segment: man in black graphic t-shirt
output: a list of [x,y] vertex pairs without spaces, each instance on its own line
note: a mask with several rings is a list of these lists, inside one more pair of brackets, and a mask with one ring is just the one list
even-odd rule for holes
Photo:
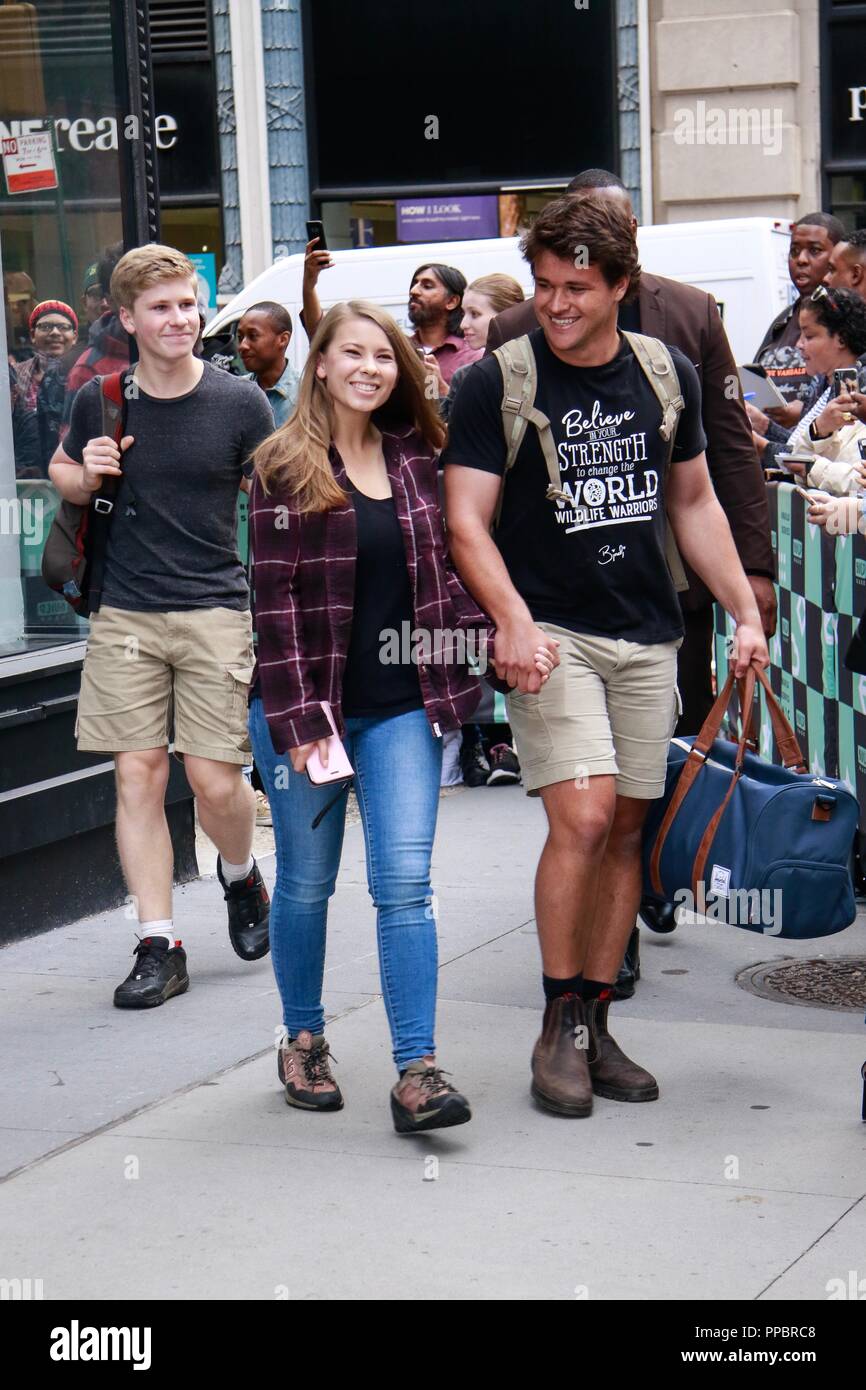
[[[668,742],[677,718],[676,653],[684,629],[664,545],[668,520],[683,557],[737,621],[736,673],[770,662],[757,607],[707,471],[698,378],[690,362],[676,349],[669,350],[683,399],[668,474],[666,444],[659,432],[663,413],[651,382],[617,324],[618,304],[636,295],[640,274],[629,218],[619,203],[588,194],[559,199],[542,211],[522,245],[535,279],[534,306],[541,328],[528,336],[539,377],[534,405],[549,419],[559,473],[554,496],[538,432],[530,425],[507,477],[495,540],[490,534],[508,456],[502,417],[503,376],[496,356],[469,371],[451,417],[449,444],[444,456],[448,520],[453,555],[465,581],[497,625],[494,668],[510,687],[509,710],[528,793],[541,796],[550,828],[535,884],[546,1005],[543,1028],[532,1058],[533,1095],[547,1110],[577,1116],[590,1113],[593,1093],[625,1101],[653,1100],[659,1094],[655,1078],[624,1055],[607,1029],[607,1011],[626,942],[634,925],[641,889],[641,830],[650,801],[663,792]],[[538,648],[547,652],[548,675],[533,669]]]
[[[569,500],[553,504],[545,498],[547,475],[536,430],[529,428],[506,487],[496,541],[513,583],[536,620],[599,636],[653,644],[676,641],[684,633],[680,607],[664,561],[665,515],[661,492],[666,448],[659,435],[660,408],[652,388],[624,337],[614,358],[590,371],[569,366],[550,347],[541,328],[529,335],[538,370],[536,405],[550,420],[564,490]],[[501,409],[503,382],[498,360],[488,356],[463,382],[467,395],[453,421],[445,462],[462,464],[502,477],[505,454]],[[695,457],[704,450],[700,388],[694,367],[677,348],[670,349],[685,401],[672,457],[674,462]]]

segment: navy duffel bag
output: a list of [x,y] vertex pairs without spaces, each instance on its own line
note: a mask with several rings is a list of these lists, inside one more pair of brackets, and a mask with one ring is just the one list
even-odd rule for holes
[[[664,796],[651,808],[644,830],[644,895],[670,902],[713,919],[782,938],[801,939],[825,936],[844,930],[855,918],[856,908],[849,864],[859,813],[857,800],[839,780],[811,775],[806,768],[799,745],[762,669],[753,664],[738,687],[743,728],[739,743],[718,737],[735,681],[732,670],[699,734],[671,741]],[[756,677],[762,683],[784,767],[769,764],[748,749]]]

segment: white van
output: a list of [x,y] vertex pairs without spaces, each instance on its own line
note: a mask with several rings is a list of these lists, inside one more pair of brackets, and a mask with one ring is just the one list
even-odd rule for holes
[[[646,270],[697,286],[716,296],[737,363],[749,362],[771,321],[794,295],[786,266],[791,223],[762,217],[640,227],[638,235],[641,263]],[[407,312],[409,282],[416,267],[430,261],[457,266],[470,282],[486,273],[503,272],[516,278],[528,296],[533,292],[530,268],[520,255],[517,237],[340,250],[332,252],[335,265],[320,275],[318,289],[324,308],[343,299],[367,298],[388,311],[407,332],[412,331]],[[299,369],[307,356],[307,337],[300,323],[303,253],[279,259],[238,294],[206,325],[206,338],[235,322],[248,307],[264,299],[279,302],[291,312],[295,327],[290,348],[290,360]]]

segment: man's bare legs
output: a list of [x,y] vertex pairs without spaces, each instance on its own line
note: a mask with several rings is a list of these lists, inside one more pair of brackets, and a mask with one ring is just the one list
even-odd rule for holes
[[535,892],[536,914],[544,974],[564,979],[582,973],[594,923],[603,859],[615,813],[615,777],[610,774],[589,778],[586,786],[576,785],[574,781],[556,783],[540,790],[548,821],[548,836],[538,866]]
[[615,983],[630,934],[634,929],[641,895],[642,877],[641,847],[643,826],[651,801],[617,795],[613,821],[599,875],[600,885],[591,937],[584,962],[583,973],[589,980]]
[[585,789],[565,781],[542,789],[541,795],[548,818],[548,838],[540,859],[536,879],[536,912],[544,973],[561,979],[579,974],[593,980],[614,982],[637,915],[641,889],[641,835],[650,801],[616,795],[614,776],[590,777]]
[[549,828],[536,879],[536,911],[547,998],[543,1029],[533,1054],[533,1094],[542,1105],[558,1113],[577,1116],[590,1114],[593,1093],[624,1101],[653,1100],[659,1095],[654,1077],[627,1058],[607,1030],[607,1013],[617,972],[637,914],[641,885],[641,831],[650,802],[616,795],[613,775],[590,777],[586,787],[568,781],[541,789]]
[[[116,754],[117,816],[116,831],[119,854],[127,886],[136,903],[140,923],[172,918],[173,855],[164,802],[169,772],[168,752],[166,747]],[[187,776],[197,800],[200,823],[226,861],[243,864],[251,854],[255,815],[255,795],[238,766],[185,754],[184,760]]]
[[185,754],[184,765],[187,777],[196,797],[199,821],[203,829],[216,846],[223,860],[238,864],[247,862],[252,849],[256,804],[254,791],[243,775],[242,768],[237,765]]
[[116,835],[119,855],[127,887],[136,905],[139,922],[144,923],[172,919],[173,853],[164,805],[169,769],[167,748],[158,748],[118,753],[115,757],[117,800]]
[[256,804],[254,791],[244,777],[241,766],[184,754],[185,770],[196,797],[200,824],[219,850],[218,876],[223,888],[228,911],[230,941],[237,955],[247,961],[260,960],[269,950],[269,922],[270,900],[261,873],[252,856],[252,846]]

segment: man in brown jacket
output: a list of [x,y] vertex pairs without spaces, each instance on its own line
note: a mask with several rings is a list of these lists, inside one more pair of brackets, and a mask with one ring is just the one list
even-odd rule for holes
[[[740,396],[737,370],[715,301],[708,293],[682,283],[642,271],[638,299],[620,310],[619,328],[650,335],[680,349],[696,367],[702,390],[702,421],[707,440],[707,460],[712,484],[728,521],[740,560],[753,590],[766,636],[772,636],[776,628],[775,565],[770,538],[769,515],[763,474],[752,439],[751,428]],[[683,710],[675,732],[690,735],[699,730],[712,704],[711,661],[713,634],[713,599],[703,582],[686,566],[689,589],[680,595],[686,634],[678,658],[678,685]],[[539,327],[531,299],[498,314],[489,324],[487,352]],[[578,175],[567,187],[566,193],[590,190],[626,204],[636,237],[637,227],[628,193],[620,178],[608,171],[593,168]],[[636,928],[629,943],[617,988],[617,998],[630,997],[639,974],[639,936]],[[657,929],[674,930],[673,905],[662,908],[645,899],[640,914]]]

